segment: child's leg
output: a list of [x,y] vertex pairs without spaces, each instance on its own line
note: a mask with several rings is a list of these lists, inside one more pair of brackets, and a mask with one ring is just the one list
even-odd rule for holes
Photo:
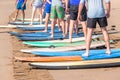
[[87,33],[86,46],[86,52],[82,55],[84,56],[88,56],[89,54],[90,47],[91,43],[92,35],[94,29],[92,28],[87,28]]
[[23,10],[22,9],[23,21],[24,23],[25,15],[25,11]]
[[34,16],[35,16],[36,9],[37,8],[33,7],[32,12],[31,20],[31,24],[29,25],[33,25]]
[[109,39],[110,41],[109,36],[107,32],[106,27],[104,27],[102,28],[101,29],[104,36],[104,39],[106,43],[106,49],[107,47],[106,53],[109,54],[111,53],[110,48],[110,44]]
[[39,10],[40,21],[40,25],[42,22],[42,8],[38,8]]
[[78,34],[78,21],[76,20],[74,24],[75,29],[74,27],[74,29],[76,34]]

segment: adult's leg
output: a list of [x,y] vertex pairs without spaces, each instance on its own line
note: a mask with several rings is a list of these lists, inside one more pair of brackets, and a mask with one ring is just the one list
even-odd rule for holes
[[15,17],[14,21],[16,21],[16,20],[18,16],[19,10],[16,10]]
[[22,20],[24,24],[25,15],[25,12],[26,11],[22,10],[23,20]]
[[38,11],[40,19],[40,24],[42,24],[42,8],[38,8],[39,12]]
[[70,22],[70,15],[66,14],[66,20],[65,24],[66,22],[65,27],[65,35],[67,35]]
[[54,36],[54,28],[56,23],[56,19],[52,19],[51,30],[51,36],[49,37],[53,38]]
[[85,56],[89,56],[90,44],[91,46],[92,35],[94,28],[87,28],[87,33],[86,46],[86,52],[82,55]]
[[109,54],[111,53],[110,48],[110,44],[109,39],[110,41],[109,36],[110,35],[108,35],[106,27],[102,27],[101,29],[103,34],[106,45],[106,53]]
[[43,31],[47,32],[48,28],[49,19],[50,17],[50,13],[46,13],[45,22],[45,30]]
[[83,31],[85,39],[87,38],[87,28],[86,21],[81,21],[82,27],[83,27]]
[[63,18],[58,20],[61,22],[62,26],[62,30],[63,34],[62,33],[63,37],[67,36],[65,34],[65,23]]
[[69,31],[69,40],[70,44],[72,41],[72,37],[73,29],[75,21],[76,20],[70,20],[70,24]]
[[32,12],[31,21],[30,25],[33,25],[33,21],[35,16],[36,9],[37,8],[33,7]]

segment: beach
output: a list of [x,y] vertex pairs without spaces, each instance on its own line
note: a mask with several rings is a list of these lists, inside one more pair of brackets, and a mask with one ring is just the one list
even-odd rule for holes
[[[12,36],[11,36],[6,32],[9,31],[19,31],[19,32],[21,31],[17,29],[5,28],[1,28],[0,31],[0,44],[1,42],[0,49],[0,53],[1,51],[0,58],[0,75],[1,79],[6,80],[43,80],[119,80],[120,76],[119,77],[120,71],[120,67],[99,68],[87,69],[81,69],[63,70],[55,70],[37,69],[32,69],[29,65],[28,66],[29,62],[21,62],[14,59],[15,56],[23,56],[21,57],[30,56],[34,56],[36,55],[28,54],[27,54],[20,52],[20,49],[24,49],[29,47],[27,46],[22,44],[22,41],[18,40],[16,37]],[[0,6],[1,4],[0,11],[1,9],[0,18],[0,25],[7,25],[9,21],[9,17],[15,10],[15,8],[14,1],[8,0],[1,0]],[[119,23],[120,15],[120,7],[119,5],[120,1],[118,0],[112,0],[111,3],[111,16],[108,20],[109,24],[108,29],[110,29],[113,27],[111,26],[116,26],[116,31],[120,31],[120,21]],[[120,48],[120,33],[116,33],[118,34],[110,34],[110,39],[111,39],[117,42],[113,43],[115,44],[111,44],[111,47],[118,48]],[[31,10],[30,1],[28,1],[27,4],[26,17],[29,18],[30,18],[31,14]],[[99,31],[99,28],[98,29]]]

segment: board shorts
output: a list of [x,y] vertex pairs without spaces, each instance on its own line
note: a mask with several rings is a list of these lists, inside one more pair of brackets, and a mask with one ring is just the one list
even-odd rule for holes
[[51,5],[46,5],[45,7],[45,11],[46,13],[50,13],[51,11]]
[[23,3],[17,3],[17,7],[16,5],[17,10],[26,10],[26,3],[22,8]]
[[33,3],[33,7],[38,8],[42,8],[43,4],[44,3],[38,4]]
[[104,27],[106,27],[108,25],[107,18],[105,17],[101,17],[103,18],[88,18],[87,23],[87,27],[90,28],[96,28],[96,24],[98,23],[101,28]]
[[57,19],[55,18],[63,19],[65,15],[65,12],[63,7],[59,6],[51,6],[51,19]]
[[[78,15],[78,11],[79,5],[70,5],[70,19],[73,20],[77,20]],[[85,6],[84,6],[81,13],[81,17],[82,17],[81,21],[86,21],[87,19],[87,11]]]

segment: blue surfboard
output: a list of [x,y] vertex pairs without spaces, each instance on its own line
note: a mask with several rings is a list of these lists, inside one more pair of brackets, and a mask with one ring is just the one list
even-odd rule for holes
[[[10,22],[7,24],[18,25],[28,25],[32,22],[23,22],[25,23],[21,22]],[[39,22],[33,22],[33,25],[39,25],[41,23]],[[43,22],[43,24],[44,24],[44,23]]]
[[[45,29],[45,25],[37,25],[29,26],[25,26],[19,25],[21,26],[17,26],[18,29],[30,31],[31,31],[44,30]],[[52,29],[51,28],[51,26],[48,26],[48,30]],[[55,29],[58,29],[58,26],[55,26]]]
[[[54,38],[50,38],[49,34],[46,36],[42,35],[44,36],[39,36],[37,35],[36,37],[34,33],[34,36],[30,37],[31,36],[18,36],[17,38],[21,39],[19,40],[28,41],[35,41],[40,40],[38,41],[49,40],[55,40],[68,39],[70,37],[68,35],[64,38],[61,33],[60,35],[56,34],[55,33]],[[80,35],[74,34],[73,34],[72,38],[84,37],[83,36],[85,35],[83,34],[78,34]]]
[[87,57],[82,56],[83,53],[85,53],[85,50],[81,51],[74,51],[60,52],[35,52],[37,51],[30,52],[33,54],[43,56],[80,56],[84,59],[82,60],[92,60],[101,59],[114,58],[119,58],[120,56],[120,49],[111,49],[111,54],[109,55],[105,53],[107,51],[105,49],[101,49],[99,50],[90,50],[89,56]]

